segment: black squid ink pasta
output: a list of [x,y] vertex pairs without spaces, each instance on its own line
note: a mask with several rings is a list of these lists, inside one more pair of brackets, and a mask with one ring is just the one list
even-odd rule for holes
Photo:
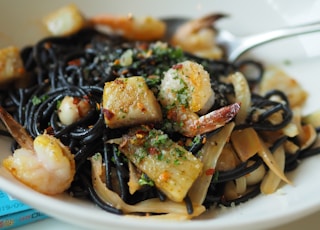
[[[99,197],[93,186],[91,165],[88,159],[97,153],[101,153],[105,170],[104,180],[107,187],[118,194],[125,203],[133,205],[145,200],[154,198],[164,201],[168,199],[164,193],[151,183],[145,183],[135,194],[130,193],[128,184],[130,173],[127,157],[120,152],[117,145],[108,141],[120,137],[127,132],[129,128],[120,128],[112,129],[106,125],[102,105],[103,89],[105,82],[113,81],[117,78],[128,78],[134,76],[142,76],[151,90],[156,94],[164,73],[175,64],[187,60],[191,60],[203,65],[210,75],[212,88],[215,94],[215,102],[211,110],[217,109],[230,104],[230,97],[234,97],[235,91],[233,85],[226,80],[227,76],[238,71],[248,74],[244,71],[246,67],[255,68],[256,76],[248,76],[248,82],[251,89],[255,88],[260,82],[264,73],[264,67],[258,62],[251,60],[246,60],[239,63],[232,63],[222,60],[210,60],[198,57],[174,47],[168,46],[164,48],[156,42],[129,41],[121,37],[108,35],[91,28],[89,28],[67,37],[48,37],[41,40],[32,46],[26,47],[20,52],[31,84],[24,88],[14,88],[0,91],[0,103],[18,122],[24,126],[33,138],[43,133],[47,133],[60,139],[64,145],[68,146],[75,158],[76,166],[75,178],[67,192],[71,195],[80,199],[89,199],[102,209],[115,214],[120,214],[124,211],[109,204]],[[251,128],[258,133],[277,132],[289,124],[293,116],[288,99],[284,93],[278,90],[274,90],[262,96],[252,92],[250,113],[244,123],[235,126],[234,130],[241,130]],[[249,174],[260,167],[269,170],[260,155],[255,155],[246,161],[238,163],[235,168],[228,170],[214,170],[212,178],[203,205],[207,208],[214,206],[232,206],[245,202],[261,193],[260,188],[260,183],[251,186],[249,190],[237,198],[229,199],[224,195],[227,183]],[[69,125],[62,124],[59,119],[58,112],[61,101],[65,96],[69,96],[86,100],[90,105],[90,110],[86,116]],[[298,166],[301,159],[320,153],[319,148],[300,149],[298,140],[294,138],[286,136],[274,142],[269,148],[272,153],[285,142],[299,147],[292,153],[286,153],[285,168],[286,172],[293,170]],[[191,140],[174,131],[165,129],[162,124],[154,124],[155,128],[162,129],[173,140],[180,144],[194,155],[197,156],[208,138],[220,132],[221,128],[204,134],[198,135]],[[133,62],[129,65],[120,65],[119,60],[124,52],[130,49],[132,53]],[[184,199],[188,213],[193,214],[193,206],[192,201],[188,195]],[[270,121],[270,117],[279,112],[282,117],[275,123]],[[1,130],[0,135],[10,135],[5,131]],[[18,148],[17,144],[13,144],[12,150]],[[281,100],[272,100],[275,96]]]

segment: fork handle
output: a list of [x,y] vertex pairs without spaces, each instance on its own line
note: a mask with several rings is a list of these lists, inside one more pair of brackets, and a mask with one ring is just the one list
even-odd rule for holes
[[275,30],[254,35],[249,36],[241,38],[239,44],[239,45],[229,56],[229,61],[235,61],[244,53],[253,48],[266,43],[277,40],[281,39],[298,35],[308,34],[309,33],[320,32],[320,22],[314,22],[312,23],[304,24],[296,26],[289,27]]

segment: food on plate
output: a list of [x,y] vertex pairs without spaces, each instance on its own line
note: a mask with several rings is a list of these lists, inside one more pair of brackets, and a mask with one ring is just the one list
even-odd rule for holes
[[77,32],[83,28],[87,23],[86,19],[82,13],[78,8],[77,6],[73,4],[69,4],[69,5],[63,7],[47,15],[43,20],[43,22],[46,28],[52,35],[59,36],[66,36]]
[[[150,18],[140,21],[139,17],[105,15],[86,18],[73,4],[54,14],[54,20],[61,21],[64,29],[21,50],[22,67],[30,79],[29,85],[22,88],[14,84],[6,90],[0,90],[1,118],[16,141],[13,146],[14,154],[3,161],[3,166],[25,184],[45,194],[54,194],[65,192],[80,199],[88,199],[106,211],[119,214],[134,214],[159,218],[190,219],[200,215],[211,207],[232,206],[246,201],[262,193],[269,194],[275,192],[283,183],[294,184],[294,180],[287,178],[286,172],[295,169],[303,158],[320,152],[314,145],[318,137],[319,121],[314,113],[303,117],[301,111],[307,95],[304,89],[294,79],[278,69],[261,68],[261,64],[253,60],[231,63],[222,59],[204,58],[198,51],[219,49],[215,44],[205,42],[193,49],[194,40],[214,37],[213,30],[207,27],[217,16],[192,21],[176,32],[191,34],[187,44],[170,44],[158,41],[165,33],[165,25],[159,20]],[[256,69],[256,81],[248,80],[244,70],[247,64]],[[50,179],[54,189],[46,185],[40,175]],[[101,25],[111,27],[111,31],[100,30]],[[26,157],[30,157],[30,165],[26,164]],[[79,16],[81,22],[72,22]],[[282,87],[288,84],[292,87]]]
[[215,43],[216,32],[213,27],[214,22],[219,19],[226,15],[220,14],[213,14],[204,17],[191,20],[179,27],[172,37],[171,42],[174,46],[180,46],[184,50],[205,58],[220,59],[223,57],[223,50]]
[[21,147],[15,150],[12,156],[10,156],[3,161],[3,166],[8,170],[19,180],[37,191],[45,194],[54,195],[64,192],[70,185],[74,178],[75,170],[75,164],[74,157],[67,146],[63,145],[60,140],[51,135],[45,133],[36,137],[34,141],[24,128],[11,117],[4,109],[0,107],[0,117],[11,134]]
[[122,16],[110,15],[105,14],[103,15],[97,15],[90,18],[89,22],[96,26],[100,25],[105,26],[109,28],[115,32],[119,32],[123,36],[128,39],[133,40],[141,40],[150,41],[160,39],[164,36],[166,29],[166,24],[160,20],[150,16],[142,17],[137,17],[130,14],[126,16]]
[[84,98],[79,98],[75,97],[65,96],[62,100],[59,106],[58,115],[60,120],[62,124],[67,125],[69,125],[78,121],[82,118],[88,115],[89,111],[90,111],[91,107],[88,101]]
[[[211,87],[209,74],[204,70],[202,66],[194,62],[188,61],[183,61],[185,62],[178,63],[165,72],[162,80],[161,81],[158,98],[165,112],[165,115],[169,122],[172,123],[172,128],[177,131],[188,137],[193,137],[197,135],[212,131],[223,126],[235,117],[240,108],[240,104],[236,103],[208,112],[214,103],[214,93]],[[200,117],[196,114],[206,114]]]
[[283,71],[277,68],[269,68],[259,86],[259,91],[263,94],[264,94],[273,89],[277,89],[283,92],[287,95],[291,107],[302,107],[304,104],[306,100],[308,95],[306,91],[302,88],[301,87],[298,82],[291,77],[289,76]]
[[182,202],[193,183],[200,174],[202,170],[202,162],[190,152],[185,149],[177,143],[171,140],[165,133],[160,130],[154,129],[147,127],[138,127],[133,129],[129,130],[128,134],[124,134],[121,138],[119,145],[119,149],[127,158],[131,162],[136,165],[137,169],[146,174],[150,180],[154,182],[155,186],[159,188],[171,201]]
[[161,108],[155,97],[153,93],[148,87],[143,77],[136,77],[134,76],[129,78],[118,78],[113,81],[106,82],[104,86],[103,100],[102,102],[104,115],[106,124],[111,128],[116,128],[126,126],[131,126],[135,125],[152,123],[161,122],[162,116]]
[[1,48],[0,51],[0,87],[6,83],[11,82],[11,81],[23,78],[25,73],[23,62],[20,56],[20,52],[18,48],[14,46],[9,46],[11,47]]
[[162,214],[153,216],[153,218],[157,218],[157,217],[169,219],[182,220],[186,219],[186,217],[190,218],[198,216],[205,211],[205,207],[201,205],[193,203],[191,210],[186,209],[185,202],[175,202],[168,199],[163,200],[156,198],[147,199],[134,204],[127,204],[119,195],[119,194],[108,188],[102,178],[104,168],[101,154],[97,153],[97,154],[90,158],[92,164],[92,168],[93,186],[100,199],[111,206],[117,209],[110,209],[110,207],[102,206],[107,210],[111,212],[126,214],[131,213],[149,213]]

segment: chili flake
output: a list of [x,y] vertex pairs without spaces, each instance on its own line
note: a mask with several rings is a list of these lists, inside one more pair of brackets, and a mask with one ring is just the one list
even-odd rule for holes
[[215,173],[215,169],[214,168],[210,168],[205,171],[205,172],[207,176],[213,175]]

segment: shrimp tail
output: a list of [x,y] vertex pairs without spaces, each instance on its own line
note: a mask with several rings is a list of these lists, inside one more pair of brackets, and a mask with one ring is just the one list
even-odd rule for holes
[[218,13],[214,13],[216,14],[211,14],[201,18],[194,20],[194,26],[193,28],[195,33],[203,28],[208,28],[213,27],[214,22],[222,18],[227,17],[227,15],[226,14]]
[[17,142],[21,147],[26,149],[31,150],[33,149],[33,141],[32,137],[28,134],[27,130],[12,117],[4,108],[0,106],[0,118],[7,129],[11,135]]
[[240,108],[240,104],[239,103],[235,103],[230,105],[229,105],[213,111],[207,114],[202,116],[198,119],[193,122],[192,129],[194,131],[192,135],[194,136],[200,134],[206,133],[207,132],[212,131],[223,126],[234,118],[237,114]]

